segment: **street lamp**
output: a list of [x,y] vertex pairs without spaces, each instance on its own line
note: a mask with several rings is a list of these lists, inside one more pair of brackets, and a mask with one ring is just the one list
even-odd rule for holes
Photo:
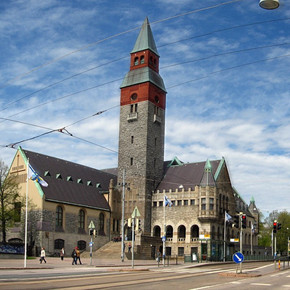
[[279,0],[260,0],[259,4],[261,8],[268,9],[266,10],[271,10],[275,9],[279,7]]

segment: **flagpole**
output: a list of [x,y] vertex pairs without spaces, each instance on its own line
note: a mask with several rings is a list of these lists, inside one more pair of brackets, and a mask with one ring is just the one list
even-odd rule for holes
[[27,218],[28,208],[28,184],[29,180],[28,176],[29,166],[29,159],[28,157],[27,166],[27,171],[26,188],[26,192],[25,209],[25,234],[24,251],[24,268],[26,268],[27,252],[27,224],[28,216]]
[[165,268],[165,249],[166,245],[165,242],[166,244],[165,238],[166,240],[166,216],[165,209],[166,207],[165,202],[166,204],[165,193],[164,195],[164,206],[163,204],[164,208],[164,227],[163,242],[163,265]]
[[224,223],[224,251],[223,260],[225,263],[226,255],[226,212],[225,210]]

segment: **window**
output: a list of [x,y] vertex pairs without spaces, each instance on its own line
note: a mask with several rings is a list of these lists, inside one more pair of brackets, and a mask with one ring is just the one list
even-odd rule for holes
[[163,205],[163,201],[159,201],[159,207],[162,207]]
[[99,233],[100,235],[104,235],[105,234],[104,231],[104,214],[102,213],[100,213],[99,218]]
[[77,245],[80,251],[81,250],[86,250],[86,241],[82,240],[79,240],[77,243]]
[[140,59],[140,63],[143,64],[144,64],[145,60],[144,62],[144,56],[141,56]]
[[172,206],[175,206],[175,200],[172,200],[174,201],[170,201],[172,202]]
[[190,205],[195,205],[195,200],[193,199],[190,200]]
[[62,239],[56,239],[54,242],[54,248],[55,250],[59,250],[63,248],[64,248],[64,240]]
[[166,237],[169,238],[173,238],[173,227],[169,225],[169,226],[166,227]]
[[206,198],[201,198],[201,210],[206,210]]
[[134,136],[131,136],[131,144],[135,143],[134,142]]
[[15,202],[14,205],[14,222],[20,222],[21,220],[21,202]]
[[155,106],[154,109],[154,114],[158,116],[159,116],[159,107]]
[[153,207],[157,207],[157,202],[155,200],[153,203]]
[[134,65],[138,65],[139,63],[139,58],[137,57],[135,57],[134,61]]
[[191,238],[199,238],[199,227],[197,225],[193,225],[191,228]]
[[161,235],[161,230],[160,226],[155,226],[153,229],[153,236],[156,237],[160,237]]
[[185,239],[186,233],[186,229],[184,225],[180,225],[178,228],[178,238],[181,239]]
[[184,256],[184,247],[178,247],[178,256]]
[[79,212],[79,227],[80,229],[84,229],[85,227],[85,214],[84,210],[81,209]]
[[62,227],[63,225],[63,210],[61,206],[57,206],[56,211],[56,226],[58,227]]
[[137,94],[135,93],[134,92],[131,96],[131,100],[135,101],[137,98]]
[[209,210],[214,210],[214,198],[210,198],[209,201]]
[[133,158],[131,156],[130,160],[130,164],[132,167],[133,163]]
[[184,205],[187,206],[188,204],[188,200],[184,200]]
[[177,203],[178,206],[181,206],[182,204],[182,200],[178,200]]
[[130,112],[132,113],[136,113],[138,108],[138,104],[131,104],[130,108]]

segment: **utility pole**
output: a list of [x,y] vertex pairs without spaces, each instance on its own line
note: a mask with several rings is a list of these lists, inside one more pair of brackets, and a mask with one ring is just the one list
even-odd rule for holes
[[[240,253],[243,254],[243,233],[242,220],[243,212],[241,212],[239,213],[240,229]],[[240,273],[242,273],[242,261],[240,264]]]

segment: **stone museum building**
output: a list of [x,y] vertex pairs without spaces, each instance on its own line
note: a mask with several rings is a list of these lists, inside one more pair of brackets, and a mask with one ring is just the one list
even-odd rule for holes
[[[166,89],[162,78],[159,73],[159,55],[148,19],[146,17],[130,56],[130,67],[121,85],[118,164],[118,168],[99,170],[19,148],[11,165],[10,173],[16,176],[19,182],[21,194],[25,197],[26,191],[27,167],[28,161],[38,174],[48,183],[48,187],[44,187],[29,179],[28,192],[31,218],[28,224],[28,243],[32,252],[37,253],[41,247],[45,247],[48,253],[55,254],[63,247],[70,252],[75,246],[88,251],[90,242],[89,227],[93,225],[97,233],[93,246],[94,251],[114,240],[119,240],[122,233],[122,223],[124,222],[124,237],[127,244],[132,238],[132,227],[130,219],[135,208],[138,209],[135,245],[136,258],[154,258],[158,250],[162,252],[164,244],[166,256],[181,256],[194,255],[199,259],[223,260],[224,256],[230,256],[239,249],[241,240],[244,254],[261,254],[257,246],[259,214],[253,197],[249,205],[244,201],[232,184],[227,165],[223,156],[218,160],[205,160],[201,162],[186,162],[175,157],[168,161],[164,160]],[[243,213],[246,217],[246,227],[235,226],[225,220],[226,213],[233,217]],[[23,239],[23,231],[20,222],[16,222],[9,234],[10,239]],[[122,204],[124,208],[124,221],[122,219]]]

